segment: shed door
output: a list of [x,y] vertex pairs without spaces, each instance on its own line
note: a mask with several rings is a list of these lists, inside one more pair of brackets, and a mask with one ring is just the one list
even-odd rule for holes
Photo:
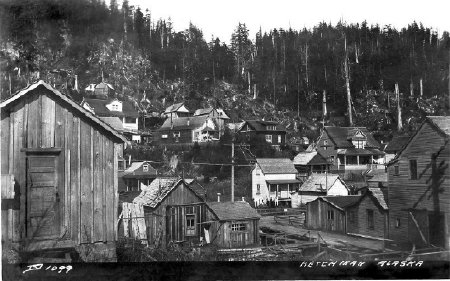
[[59,198],[57,182],[57,156],[29,156],[27,166],[27,233],[29,238],[47,238],[56,236],[60,233]]

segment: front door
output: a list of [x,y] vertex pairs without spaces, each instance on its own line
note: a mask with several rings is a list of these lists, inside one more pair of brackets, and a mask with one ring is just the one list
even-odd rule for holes
[[27,236],[30,238],[40,239],[58,236],[60,232],[60,225],[59,206],[60,200],[58,192],[57,160],[57,156],[37,155],[27,157]]

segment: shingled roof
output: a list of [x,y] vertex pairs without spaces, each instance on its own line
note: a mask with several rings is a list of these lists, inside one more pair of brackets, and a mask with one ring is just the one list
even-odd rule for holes
[[427,116],[427,119],[430,121],[445,134],[448,136],[450,136],[450,116]]
[[297,171],[293,163],[290,159],[286,158],[257,158],[256,160],[261,169],[264,174],[290,174],[295,173],[296,175]]
[[93,108],[94,112],[97,116],[101,116],[103,117],[107,116],[128,117],[138,117],[139,113],[129,101],[120,101],[122,104],[122,111],[113,111],[109,110],[106,106],[107,105],[113,101],[115,99],[101,99],[85,98],[84,101],[85,102],[92,108]]
[[219,221],[231,221],[235,220],[256,219],[260,219],[260,216],[255,209],[251,207],[249,203],[242,201],[237,201],[233,202],[207,202],[208,207],[213,211]]
[[[124,173],[123,177],[126,178],[146,178],[157,177],[157,170],[152,167],[149,162],[145,161],[140,161],[138,162],[133,162],[130,167],[125,170]],[[145,172],[139,169],[145,164],[149,165],[148,166],[148,170],[149,171]]]
[[396,153],[402,150],[403,148],[408,142],[410,138],[410,136],[395,136],[388,144],[385,148],[384,151],[387,153]]
[[100,117],[101,120],[108,124],[116,130],[120,132],[121,132],[124,130],[122,121],[118,118],[120,117]]
[[294,165],[322,165],[329,164],[326,159],[321,154],[316,151],[305,151],[298,153],[293,160]]
[[370,132],[364,127],[337,127],[325,126],[324,130],[325,130],[332,141],[337,147],[338,149],[343,148],[353,148],[354,146],[351,141],[351,137],[355,135],[355,133],[359,130],[365,135],[367,139],[366,146],[368,148],[380,148],[380,144],[374,138]]
[[143,205],[148,207],[155,208],[158,204],[162,202],[166,196],[182,182],[182,179],[177,177],[173,177],[171,178],[157,178],[151,182],[149,186],[144,186],[139,196],[136,197],[133,201],[133,203],[143,204]]
[[[189,117],[169,118],[165,120],[163,124],[160,128],[159,130],[161,131],[168,130],[191,130],[196,129],[202,126],[209,118],[208,116],[197,116],[193,117]],[[216,128],[210,128],[210,130],[216,130]],[[212,122],[214,122],[213,119]]]

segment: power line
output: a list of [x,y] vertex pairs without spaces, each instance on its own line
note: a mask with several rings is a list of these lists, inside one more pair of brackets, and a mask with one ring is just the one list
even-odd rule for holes
[[[230,166],[234,165],[231,163],[211,163],[201,162],[197,163],[193,162],[184,162],[178,161],[179,164],[184,164],[201,165],[220,166]],[[162,164],[166,164],[167,162],[162,161],[144,160],[136,160],[133,162],[146,162]],[[235,165],[233,166],[248,167],[252,167],[255,165],[249,164],[234,164]]]

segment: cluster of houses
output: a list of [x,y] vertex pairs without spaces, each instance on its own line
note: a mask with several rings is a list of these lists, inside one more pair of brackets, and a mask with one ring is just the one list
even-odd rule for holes
[[[117,100],[99,102],[86,99],[80,104],[40,80],[1,102],[2,242],[4,246],[16,246],[29,253],[75,249],[84,261],[111,261],[116,259],[116,242],[123,237],[139,239],[144,243],[165,247],[170,244],[214,244],[220,247],[241,247],[259,244],[259,220],[258,207],[267,205],[305,209],[307,228],[364,236],[419,246],[434,246],[449,249],[450,193],[449,163],[450,159],[450,117],[428,117],[416,133],[401,144],[390,148],[393,155],[388,162],[379,144],[365,128],[353,127],[325,127],[314,149],[299,153],[293,160],[257,158],[252,171],[252,202],[209,200],[207,192],[196,179],[160,176],[149,161],[134,162],[126,167],[120,164],[126,139],[123,133],[126,129],[134,132],[136,119],[127,113],[128,106]],[[223,111],[211,109],[196,111],[192,117],[184,105],[180,104],[166,110],[167,118],[160,131],[162,140],[174,142],[188,140],[208,141],[221,137],[227,118]],[[257,121],[246,121],[232,126],[249,134],[264,134],[267,142],[277,145],[285,142],[285,132],[275,122]],[[351,185],[355,171],[364,176],[365,186],[355,190]],[[122,132],[109,124],[107,117],[118,118],[122,125]],[[117,112],[116,116],[106,116],[107,111]]]

